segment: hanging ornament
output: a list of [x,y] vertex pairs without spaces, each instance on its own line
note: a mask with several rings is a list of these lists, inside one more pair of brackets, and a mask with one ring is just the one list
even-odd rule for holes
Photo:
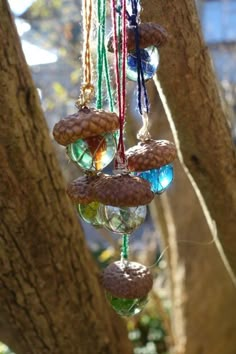
[[108,165],[114,158],[116,151],[116,141],[113,133],[119,128],[119,121],[117,116],[115,113],[107,112],[101,110],[91,109],[84,107],[79,110],[77,114],[70,115],[57,123],[54,127],[53,134],[55,139],[58,143],[67,147],[67,152],[71,160],[79,165],[83,169],[89,171],[99,171]]
[[100,205],[96,200],[94,192],[94,187],[96,183],[100,177],[96,175],[86,175],[81,177],[80,177],[70,183],[67,190],[67,193],[70,198],[77,207],[77,211],[82,219],[95,227],[100,227],[101,225],[99,218],[98,212]]
[[91,49],[90,41],[91,41],[92,18],[93,12],[93,0],[83,0],[83,13],[84,35],[84,57],[83,55],[84,82],[81,87],[81,93],[79,98],[76,103],[79,110],[78,112],[63,119],[56,124],[53,130],[53,134],[55,139],[58,143],[67,147],[67,152],[71,160],[79,165],[84,171],[100,171],[112,161],[116,152],[116,140],[113,134],[119,127],[119,118],[115,113],[107,112],[100,109],[88,108],[89,104],[94,97],[94,93],[95,89],[92,83],[92,72]]
[[103,221],[103,226],[113,232],[120,234],[130,234],[142,224],[145,220],[147,211],[146,210],[146,206],[154,197],[154,195],[150,189],[150,185],[141,178],[128,175],[117,175],[113,176],[103,175],[95,185],[94,190],[96,200],[101,203],[99,210],[99,219]]
[[[127,60],[127,78],[133,81],[137,81],[139,75],[143,77],[144,81],[152,78],[156,72],[159,64],[159,56],[157,48],[163,45],[167,42],[167,33],[165,29],[161,26],[157,24],[153,23],[139,23],[137,18],[138,16],[138,7],[135,8],[132,3],[132,14],[128,16],[129,21],[129,25],[127,28],[127,49],[128,53]],[[108,41],[108,49],[110,52],[114,52],[114,41],[113,34],[110,34]],[[137,1],[131,1],[131,3],[136,2],[137,7]],[[142,77],[139,78],[142,80]]]
[[103,274],[103,285],[106,291],[107,297],[114,310],[119,314],[123,316],[132,316],[138,314],[144,307],[148,300],[148,296],[153,284],[153,278],[148,268],[136,262],[118,261],[109,265],[105,270]]
[[151,190],[155,193],[159,194],[166,190],[170,185],[173,180],[173,168],[170,163],[176,158],[177,154],[176,148],[174,144],[166,140],[154,140],[150,139],[145,141],[140,142],[135,146],[126,151],[126,155],[128,163],[128,167],[130,171],[135,172],[135,175],[145,179],[149,182],[151,186]]
[[[113,112],[114,106],[105,41],[106,15],[106,0],[100,0],[97,4],[97,26],[98,30],[97,51],[97,71],[96,108],[91,108],[90,104],[94,97],[95,88],[92,83],[91,39],[93,6],[93,0],[83,0],[84,47],[83,56],[84,81],[79,98],[76,102],[78,112],[63,119],[54,126],[53,134],[56,141],[67,148],[67,152],[71,160],[87,172],[85,176],[78,178],[69,184],[67,191],[68,195],[74,203],[81,218],[96,227],[103,227],[122,236],[122,243],[121,260],[113,263],[105,269],[103,276],[103,282],[109,302],[117,313],[124,316],[131,316],[140,312],[146,304],[149,291],[152,289],[153,280],[149,270],[144,266],[138,263],[128,261],[129,235],[144,222],[147,211],[147,206],[154,197],[154,193],[160,193],[166,189],[173,179],[173,169],[171,163],[176,155],[176,150],[173,144],[164,140],[158,141],[152,140],[148,130],[148,122],[149,102],[145,82],[155,74],[159,61],[157,48],[164,44],[167,39],[167,33],[161,26],[151,23],[139,24],[139,5],[138,0],[130,0],[127,9],[126,4],[127,0],[111,0],[113,35],[109,38],[108,49],[114,53],[114,68],[116,80],[116,90],[117,114]],[[143,126],[139,133],[138,137],[141,141],[138,145],[128,150],[125,155],[124,136],[124,127],[126,115],[126,77],[137,81],[138,91],[138,108],[143,120]],[[109,176],[98,172],[108,165],[115,156],[115,175]],[[103,83],[105,77],[107,92],[111,112],[103,111]],[[129,173],[134,173],[140,176],[134,176]],[[117,129],[120,133],[117,138]]]

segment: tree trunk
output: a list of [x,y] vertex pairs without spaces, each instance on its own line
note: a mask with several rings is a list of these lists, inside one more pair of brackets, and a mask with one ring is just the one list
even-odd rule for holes
[[[175,172],[175,179],[170,189],[159,198],[155,198],[155,202],[152,206],[152,215],[158,215],[164,239],[164,248],[169,246],[166,257],[168,261],[172,296],[172,319],[175,348],[174,352],[180,354],[217,354],[221,353],[228,354],[235,354],[236,339],[234,334],[236,330],[236,311],[235,306],[236,290],[227,272],[214,243],[211,234],[195,192],[180,162],[176,160],[174,164]],[[150,86],[151,110],[151,131],[154,138],[173,140],[168,123],[162,109],[158,108],[159,96],[153,92],[153,87]]]
[[161,1],[157,0],[142,0],[143,10],[142,16],[143,20],[157,22],[163,25],[168,31],[170,35],[168,44],[160,50],[161,56],[161,63],[158,72],[160,83],[159,91],[164,103],[179,150],[179,155],[188,170],[206,215],[213,234],[215,230],[218,237],[217,245],[233,280],[236,285],[236,254],[235,231],[236,209],[236,166],[235,151],[227,121],[225,112],[222,106],[219,90],[208,51],[203,39],[194,0],[187,0],[174,2],[170,0]]
[[36,91],[24,58],[15,27],[6,0],[1,0],[0,5],[0,112],[1,118],[0,141],[0,213],[1,217],[0,232],[0,297],[1,301],[0,316],[0,340],[6,343],[18,354],[92,354],[90,353],[103,354],[131,353],[124,324],[108,307],[102,290],[99,285],[99,274],[86,247],[82,232],[71,204],[66,196],[64,182],[51,143]]

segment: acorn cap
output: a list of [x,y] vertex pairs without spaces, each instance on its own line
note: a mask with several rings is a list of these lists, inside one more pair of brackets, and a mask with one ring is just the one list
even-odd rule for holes
[[134,299],[139,298],[146,297],[151,289],[153,284],[153,278],[148,268],[145,266],[136,262],[127,262],[117,261],[112,263],[104,270],[103,275],[103,286],[109,293],[115,297],[129,299]]
[[79,139],[91,137],[99,135],[103,133],[116,131],[119,127],[119,119],[116,113],[108,112],[102,110],[92,109],[85,107],[80,110],[76,113],[68,116],[61,120],[54,126],[53,133],[55,140],[60,144],[65,146],[74,142]]
[[143,142],[139,142],[137,145],[132,147],[126,151],[126,156],[128,164],[128,169],[133,172],[137,172],[146,171],[151,169],[155,169],[170,163],[175,159],[177,155],[177,151],[175,146],[172,142],[165,140],[154,140],[150,139]]
[[97,201],[105,205],[115,206],[120,207],[133,207],[141,205],[146,205],[150,203],[154,197],[154,193],[151,191],[149,182],[148,182],[141,178],[133,176],[128,175],[102,175],[102,176],[95,185],[94,190],[95,196]]
[[95,198],[94,195],[94,186],[97,181],[98,181],[99,177],[100,176],[94,175],[96,176],[83,175],[85,176],[80,177],[73,181],[69,184],[67,189],[67,193],[71,200],[76,204],[88,204],[97,200]]
[[[168,34],[166,30],[161,26],[155,23],[148,22],[150,23],[141,23],[138,25],[139,33],[139,46],[142,50],[142,48],[146,48],[152,46],[159,47],[165,44],[167,41]],[[127,48],[128,52],[131,52],[136,50],[135,32],[135,28],[131,26],[132,27],[127,27]],[[113,43],[113,34],[111,33],[109,38],[108,41],[107,47],[109,52],[114,52]]]

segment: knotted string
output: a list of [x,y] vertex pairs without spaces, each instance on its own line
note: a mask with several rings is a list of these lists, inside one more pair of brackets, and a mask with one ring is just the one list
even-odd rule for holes
[[83,82],[79,99],[76,102],[76,107],[81,108],[86,107],[92,99],[94,95],[94,87],[92,83],[92,72],[91,49],[90,45],[91,37],[92,19],[93,9],[93,0],[83,0],[83,33],[84,37],[83,58],[83,66],[84,70],[83,77]]
[[143,114],[142,103],[142,92],[143,94],[146,113],[149,113],[149,103],[147,91],[145,82],[141,56],[140,47],[140,39],[138,21],[138,0],[131,0],[132,14],[127,13],[127,15],[129,22],[129,26],[134,28],[135,34],[135,52],[137,59],[137,73],[138,79],[137,77],[138,89],[138,105],[139,111],[141,115]]
[[97,0],[97,15],[98,25],[97,48],[97,73],[98,77],[97,84],[97,96],[96,107],[101,110],[103,104],[102,99],[102,90],[103,72],[103,68],[105,72],[105,77],[108,95],[109,100],[109,104],[111,112],[113,112],[114,108],[112,93],[110,81],[110,76],[106,49],[105,44],[105,40],[106,18],[106,0]]
[[[120,127],[119,132],[119,139],[117,151],[117,155],[115,161],[115,170],[127,170],[127,166],[125,154],[124,139],[123,133],[124,129],[125,118],[126,110],[126,69],[127,47],[127,41],[126,18],[126,0],[122,0],[121,6],[119,6],[119,11],[117,11],[117,4],[116,0],[111,0],[112,8],[112,23],[113,27],[114,59],[115,74],[116,78],[117,98],[118,111]],[[117,16],[121,16],[121,31],[117,28]],[[120,42],[121,44],[121,56],[120,54]],[[119,35],[120,31],[121,33],[121,39]],[[121,73],[119,71],[121,65]]]
[[[134,28],[135,34],[135,52],[137,60],[137,74],[138,96],[138,106],[139,112],[142,117],[143,126],[140,130],[137,135],[138,139],[142,140],[147,140],[151,138],[150,134],[148,130],[148,114],[150,110],[149,105],[149,101],[145,82],[140,48],[140,38],[138,20],[138,0],[131,0],[132,15],[127,12],[127,16],[129,21],[129,26]],[[143,111],[143,100],[145,108]]]

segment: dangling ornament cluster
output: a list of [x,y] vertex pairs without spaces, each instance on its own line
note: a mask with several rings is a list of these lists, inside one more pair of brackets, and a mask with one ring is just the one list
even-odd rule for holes
[[[140,7],[137,0],[111,0],[112,26],[112,32],[106,43],[105,37],[106,21],[106,0],[99,0],[97,10],[97,69],[96,90],[92,80],[91,37],[93,18],[93,0],[83,0],[84,42],[84,71],[80,97],[76,102],[77,112],[59,121],[54,127],[53,134],[56,141],[65,147],[71,161],[77,164],[84,172],[84,176],[78,178],[69,184],[67,192],[82,219],[96,227],[103,227],[112,232],[122,236],[121,259],[110,264],[103,273],[103,283],[109,301],[116,312],[124,316],[131,316],[140,312],[146,303],[153,283],[152,276],[148,268],[141,264],[128,260],[129,242],[129,237],[145,220],[147,212],[147,206],[153,199],[156,194],[160,194],[169,187],[173,179],[173,169],[172,162],[176,156],[176,149],[173,143],[165,140],[153,140],[148,129],[149,102],[146,87],[146,81],[152,78],[156,72],[159,61],[158,48],[167,42],[167,33],[161,26],[151,23],[140,23],[139,16]],[[142,117],[143,125],[137,136],[139,140],[138,144],[125,152],[124,139],[124,127],[126,115],[126,79],[137,81],[137,102],[138,110]],[[117,113],[114,112],[114,103],[111,86],[110,73],[108,62],[108,52],[112,52],[114,56],[114,67],[116,82],[115,100]],[[103,109],[103,79],[106,83],[106,89],[110,107],[109,111]],[[114,159],[114,174],[110,175],[105,174],[101,171]],[[96,95],[96,107],[92,102]]]

